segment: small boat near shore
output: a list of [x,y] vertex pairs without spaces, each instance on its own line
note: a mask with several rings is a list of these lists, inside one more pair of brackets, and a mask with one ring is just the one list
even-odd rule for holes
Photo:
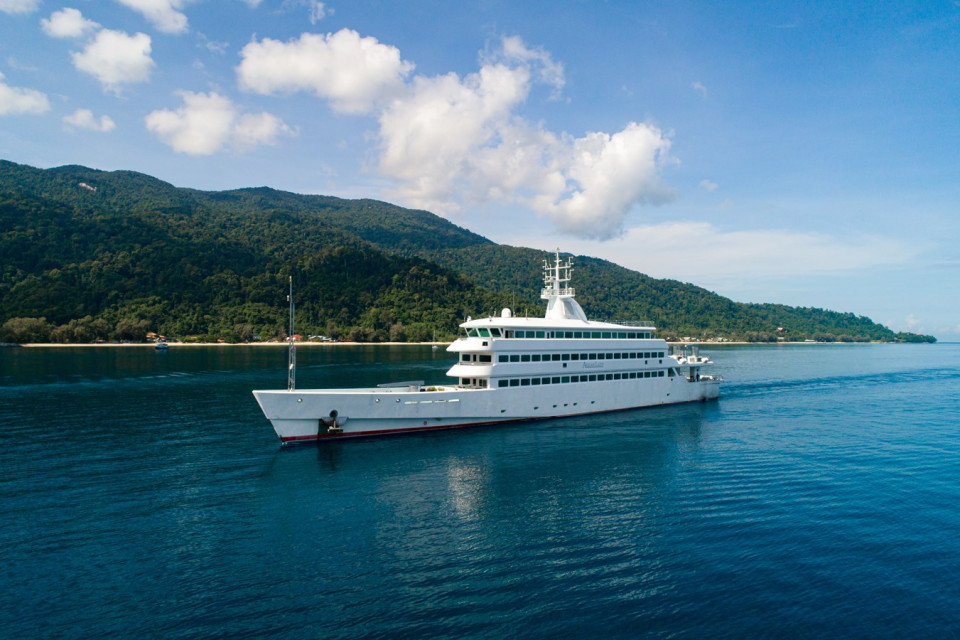
[[[562,260],[558,250],[552,265],[544,261],[544,286],[540,296],[548,304],[543,318],[515,318],[510,309],[503,309],[500,316],[468,320],[460,325],[462,335],[447,348],[458,360],[446,373],[454,380],[448,384],[426,385],[421,381],[385,384],[374,388],[296,390],[295,385],[295,347],[291,341],[287,390],[253,390],[257,402],[283,443],[412,432],[536,420],[717,399],[722,378],[701,372],[713,362],[693,348],[691,354],[672,354],[665,340],[653,337],[655,329],[651,323],[617,323],[590,321],[574,298],[575,290],[570,286],[572,259]],[[291,292],[291,326],[293,316]]]

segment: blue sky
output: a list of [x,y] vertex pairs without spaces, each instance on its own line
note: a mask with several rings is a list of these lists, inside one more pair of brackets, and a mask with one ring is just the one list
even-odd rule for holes
[[377,198],[434,212],[500,243],[570,251],[605,258],[653,276],[691,282],[739,301],[772,302],[856,312],[896,329],[931,333],[946,341],[960,336],[960,2],[496,2],[380,2],[124,0],[79,1],[0,0],[0,158],[45,168],[67,164],[141,171],[183,187],[213,190],[262,185],[302,193]]

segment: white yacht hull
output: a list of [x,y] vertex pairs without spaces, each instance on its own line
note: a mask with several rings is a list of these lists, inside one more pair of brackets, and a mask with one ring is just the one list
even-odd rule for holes
[[719,394],[719,381],[706,376],[694,382],[680,376],[509,388],[473,389],[458,387],[391,388],[318,390],[260,390],[252,392],[283,443],[323,439],[380,435],[555,418],[654,406],[716,399]]

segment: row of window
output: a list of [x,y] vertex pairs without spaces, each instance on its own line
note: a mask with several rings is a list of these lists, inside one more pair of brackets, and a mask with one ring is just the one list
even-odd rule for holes
[[493,328],[467,328],[467,337],[478,337],[544,339],[650,339],[652,336],[650,331],[570,331],[548,330],[521,330]]
[[535,362],[558,361],[581,361],[604,360],[649,359],[661,359],[665,357],[665,352],[609,352],[605,353],[583,353],[561,354],[500,354],[497,361],[501,363],[512,362]]
[[639,371],[599,374],[543,377],[498,379],[498,387],[536,386],[540,385],[603,381],[610,380],[620,380],[659,377],[665,377],[669,371],[670,377],[674,376],[674,370]]
[[[657,352],[618,352],[596,353],[549,354],[499,354],[498,363],[568,361],[620,360],[637,359],[661,359],[665,357],[665,352],[659,351]],[[492,363],[492,354],[461,353],[460,361],[466,363]]]

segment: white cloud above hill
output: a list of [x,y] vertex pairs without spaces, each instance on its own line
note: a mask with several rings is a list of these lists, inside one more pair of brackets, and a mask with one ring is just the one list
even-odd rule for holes
[[159,31],[166,34],[179,34],[188,31],[188,21],[186,15],[180,11],[184,4],[183,0],[115,0],[121,4],[136,11],[142,15]]
[[109,132],[115,128],[115,122],[109,116],[103,115],[99,119],[95,117],[92,111],[88,109],[78,109],[74,113],[64,117],[63,122],[68,129],[81,129],[100,132]]
[[247,44],[241,52],[242,62],[237,68],[238,83],[242,89],[262,94],[291,93],[298,91],[310,92],[330,102],[332,108],[339,112],[357,114],[369,112],[377,103],[387,100],[403,85],[404,79],[413,68],[412,64],[401,59],[399,49],[379,43],[375,38],[361,36],[355,31],[344,29],[335,33],[324,35],[305,33],[298,38],[283,42],[267,38]]
[[145,119],[146,127],[162,141],[176,151],[192,155],[209,155],[230,147],[240,152],[257,146],[275,144],[280,135],[295,135],[295,131],[274,115],[264,112],[257,114],[243,114],[229,98],[213,92],[201,93],[182,91],[177,93],[183,100],[183,106],[175,110],[162,109],[149,113]]
[[155,64],[151,56],[151,37],[143,33],[137,33],[132,36],[124,32],[107,29],[101,29],[87,44],[81,52],[75,52],[71,54],[74,65],[77,69],[93,76],[103,85],[104,89],[116,92],[123,84],[138,83],[148,80]]
[[376,170],[396,185],[386,194],[407,205],[452,215],[467,207],[490,202],[521,204],[549,218],[563,231],[587,237],[608,238],[619,234],[628,211],[636,205],[661,203],[672,198],[670,190],[661,184],[660,171],[671,143],[658,127],[631,121],[617,133],[589,132],[582,136],[552,132],[526,120],[518,113],[536,85],[552,87],[550,98],[556,100],[565,84],[564,69],[546,50],[528,47],[519,37],[505,37],[492,49],[483,53],[478,71],[469,74],[411,75],[415,65],[402,59],[399,49],[347,29],[324,36],[306,33],[286,42],[266,39],[249,43],[241,53],[242,61],[236,70],[240,88],[265,95],[307,91],[328,102],[333,110],[347,114],[374,114],[378,119]]
[[4,82],[4,75],[0,72],[0,116],[27,114],[41,114],[50,110],[49,100],[45,94],[34,89],[11,87]]
[[48,36],[56,38],[79,38],[97,30],[101,27],[97,22],[84,18],[79,10],[72,8],[65,8],[52,14],[48,19],[41,19],[41,28]]
[[36,10],[40,4],[40,0],[0,0],[0,12],[16,15],[17,14],[29,14]]

